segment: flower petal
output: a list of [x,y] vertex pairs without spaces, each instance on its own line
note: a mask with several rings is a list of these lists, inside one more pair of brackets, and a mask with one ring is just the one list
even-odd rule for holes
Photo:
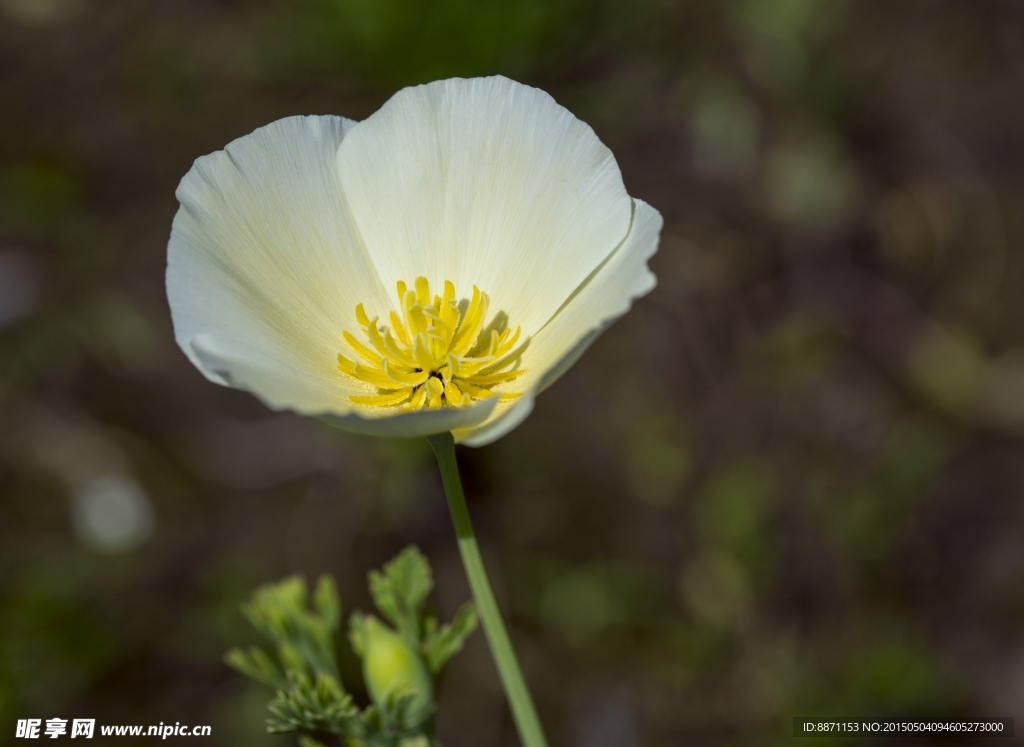
[[522,325],[524,335],[533,335],[624,238],[629,228],[631,202],[612,154],[586,125],[542,91],[499,77],[440,81],[399,91],[376,113],[353,128],[338,148],[337,163],[347,201],[385,286],[424,275],[435,288],[450,279],[461,292],[475,285],[490,295],[492,312],[507,312],[511,325]]
[[445,407],[433,410],[427,409],[411,412],[406,412],[388,417],[372,418],[361,416],[369,413],[366,409],[347,415],[325,415],[320,418],[323,422],[345,431],[359,434],[386,437],[418,437],[473,427],[485,421],[495,408],[497,401],[496,397],[461,408]]
[[[201,368],[212,380],[253,393],[274,410],[287,409],[314,416],[328,424],[345,431],[367,435],[399,437],[415,437],[473,427],[485,421],[497,405],[498,396],[458,409],[448,408],[397,413],[385,408],[357,407],[347,402],[347,396],[338,390],[336,382],[324,382],[291,369],[260,347],[247,348],[238,343],[226,343],[212,335],[200,335],[192,341],[193,356],[201,361]],[[289,403],[281,404],[266,396],[266,392],[288,389]],[[333,399],[336,406],[324,406],[319,403]]]
[[353,308],[359,300],[383,306],[388,297],[349,216],[335,165],[336,149],[355,122],[337,117],[292,117],[277,121],[229,144],[226,149],[198,159],[176,191],[181,207],[175,216],[168,248],[167,290],[177,342],[193,363],[213,382],[247,388],[273,407],[307,412],[350,412],[349,393],[365,394],[337,372],[337,353],[343,349],[342,330],[354,326]]
[[577,289],[566,303],[532,339],[523,354],[522,366],[527,372],[516,383],[516,390],[524,386],[523,395],[509,404],[500,404],[487,422],[455,433],[456,439],[470,446],[482,446],[497,440],[522,422],[532,409],[535,395],[555,382],[583,353],[604,330],[630,309],[634,300],[648,293],[655,287],[656,279],[646,263],[656,251],[663,220],[658,211],[640,200],[635,200],[634,216],[629,233],[622,245]]

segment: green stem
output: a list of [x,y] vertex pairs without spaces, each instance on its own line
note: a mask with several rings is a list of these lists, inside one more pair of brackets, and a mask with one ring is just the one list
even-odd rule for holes
[[546,747],[546,741],[531,697],[514,652],[483,563],[475,536],[461,483],[456,460],[453,438],[449,432],[427,437],[438,459],[449,507],[456,533],[459,549],[481,621],[505,690],[523,747]]

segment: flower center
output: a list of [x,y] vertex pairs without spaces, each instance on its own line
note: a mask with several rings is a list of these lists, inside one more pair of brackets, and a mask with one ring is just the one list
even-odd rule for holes
[[397,287],[401,315],[393,311],[389,315],[390,326],[380,325],[377,316],[371,319],[360,303],[355,309],[356,318],[365,333],[369,346],[346,331],[343,336],[362,363],[338,354],[339,371],[375,388],[375,394],[349,396],[352,403],[380,407],[396,407],[403,410],[438,409],[444,406],[459,408],[496,395],[504,401],[515,399],[521,393],[495,392],[492,387],[519,377],[525,371],[516,368],[522,348],[515,349],[521,329],[512,330],[496,318],[485,328],[489,297],[474,285],[472,298],[459,307],[453,282],[445,281],[443,295],[431,298],[428,280],[418,277],[412,290],[399,280]]

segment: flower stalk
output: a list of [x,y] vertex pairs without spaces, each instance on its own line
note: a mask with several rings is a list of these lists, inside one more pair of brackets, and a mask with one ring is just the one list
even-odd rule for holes
[[529,691],[514,652],[484,566],[467,507],[456,460],[453,436],[446,432],[426,437],[437,457],[460,552],[477,608],[478,613],[501,679],[523,747],[548,747]]

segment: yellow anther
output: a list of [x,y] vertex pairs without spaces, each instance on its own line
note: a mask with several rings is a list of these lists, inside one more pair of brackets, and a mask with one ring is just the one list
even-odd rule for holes
[[431,409],[439,409],[442,404],[442,396],[444,393],[444,386],[438,378],[434,377],[429,377],[426,383],[428,407]]
[[365,395],[367,396],[354,395],[350,397],[351,401],[357,404],[384,407],[398,405],[409,399],[409,395],[408,390],[404,389],[392,392],[376,395]]
[[371,350],[361,343],[353,336],[345,330],[343,335],[347,343],[351,346],[353,350],[368,362],[372,364],[378,364],[380,360],[380,356],[376,354]]
[[462,370],[458,358],[449,353],[446,357],[446,363],[452,377],[456,377],[460,375]]
[[424,332],[429,328],[431,321],[426,315],[421,305],[417,304],[412,304],[407,307],[407,316],[411,334],[415,336]]
[[390,357],[396,360],[406,366],[414,368],[417,366],[417,362],[407,351],[402,348],[389,331],[384,338],[384,343]]
[[431,354],[428,340],[424,334],[420,333],[415,337],[413,348],[413,352],[419,367],[425,370],[432,370],[436,365],[436,360]]
[[395,337],[405,346],[409,346],[409,340],[402,320],[393,310],[390,314],[390,319]]
[[511,380],[517,378],[525,372],[522,370],[517,370],[508,372],[484,375],[476,375],[468,378],[468,381],[478,386],[489,386]]
[[339,370],[351,376],[355,376],[355,363],[341,354],[338,354],[337,358]]
[[354,377],[379,389],[391,391],[403,388],[403,385],[392,380],[383,370],[356,364]]
[[401,367],[391,366],[387,359],[382,359],[382,365],[383,371],[389,380],[404,387],[415,387],[423,384],[430,374],[426,371],[419,371],[405,372]]
[[418,277],[411,288],[403,280],[397,283],[398,309],[385,315],[391,326],[379,326],[378,316],[371,318],[362,304],[357,305],[355,314],[369,344],[364,344],[347,331],[343,332],[344,339],[363,363],[357,363],[342,353],[337,356],[338,371],[367,385],[367,393],[349,397],[357,405],[411,410],[467,407],[479,400],[499,396],[502,402],[521,396],[519,392],[494,389],[521,376],[525,371],[515,368],[522,348],[515,349],[521,329],[485,329],[490,298],[474,285],[472,296],[461,311],[453,282],[445,281],[442,295],[432,295],[426,278]]
[[461,390],[458,386],[455,381],[448,381],[445,386],[445,396],[450,407],[462,407],[465,403],[465,398]]
[[417,302],[418,302],[420,306],[428,306],[430,301],[429,283],[426,278],[421,276],[416,279],[415,284]]

